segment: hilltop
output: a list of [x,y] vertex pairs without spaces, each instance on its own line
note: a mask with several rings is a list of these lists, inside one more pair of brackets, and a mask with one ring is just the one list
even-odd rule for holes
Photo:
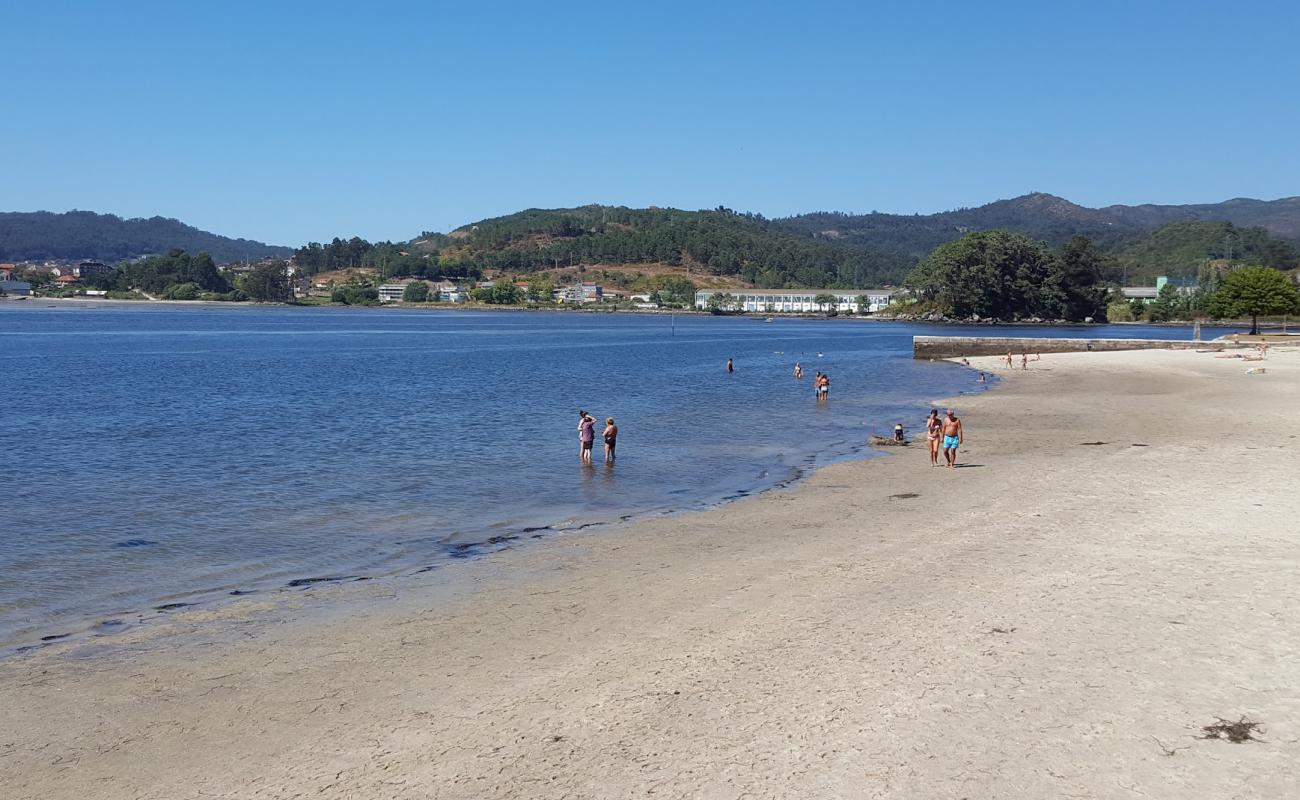
[[483,220],[445,234],[424,234],[412,243],[418,250],[438,252],[440,263],[451,268],[471,266],[484,270],[529,272],[582,265],[614,267],[653,265],[706,275],[729,276],[759,286],[861,286],[901,280],[911,266],[907,257],[868,248],[849,248],[804,234],[775,228],[760,216],[740,213],[724,208],[696,211],[661,208],[634,209],[625,207],[591,205],[566,209],[529,209],[515,214]]
[[1224,222],[1243,227],[1260,227],[1276,238],[1300,240],[1300,196],[1270,201],[1239,198],[1216,204],[1112,206],[1091,209],[1051,194],[1037,192],[980,206],[924,215],[908,215],[876,213],[858,215],[835,212],[819,212],[773,220],[773,227],[855,247],[869,247],[919,260],[937,246],[973,231],[1002,228],[1059,245],[1075,234],[1084,234],[1106,249],[1120,250],[1151,230],[1174,222],[1199,221]]
[[286,258],[293,253],[291,249],[251,240],[231,238],[207,232],[170,218],[161,217],[124,219],[115,215],[81,211],[61,213],[38,212],[0,212],[0,261],[57,260],[93,259],[113,263],[153,254],[164,254],[174,249],[182,249],[192,253],[207,251],[218,263],[267,257]]
[[1193,274],[1209,259],[1226,259],[1295,267],[1296,250],[1289,238],[1300,238],[1300,197],[1271,201],[1238,199],[1223,203],[1185,206],[1113,206],[1091,209],[1047,193],[1034,193],[981,206],[926,215],[815,213],[776,219],[721,208],[697,211],[662,208],[637,209],[600,205],[555,209],[531,209],[466,225],[446,234],[424,233],[410,244],[416,251],[438,256],[441,267],[462,272],[531,272],[581,266],[623,271],[650,264],[689,276],[720,276],[763,287],[807,286],[856,287],[896,283],[934,248],[974,231],[1005,229],[1059,246],[1076,234],[1087,235],[1108,258],[1105,278],[1112,280]]

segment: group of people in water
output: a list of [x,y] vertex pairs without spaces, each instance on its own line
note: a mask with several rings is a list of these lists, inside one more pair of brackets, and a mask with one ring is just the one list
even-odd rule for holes
[[[938,459],[941,450],[944,456],[946,466],[952,468],[956,466],[958,449],[964,442],[963,424],[950,407],[942,418],[937,409],[932,409],[926,421],[926,430],[931,466],[939,466]],[[580,458],[583,464],[592,465],[592,455],[596,433],[597,419],[585,410],[579,410],[580,420],[577,427],[580,443]],[[604,445],[604,462],[610,465],[615,461],[617,440],[619,430],[613,417],[607,417],[602,434]],[[814,378],[815,397],[820,401],[828,397],[830,380],[828,375],[818,370]],[[793,374],[796,379],[802,379],[804,373],[800,363],[796,361]],[[900,442],[904,439],[902,423],[895,426],[895,439]],[[727,373],[734,373],[734,362],[729,358],[726,363]]]
[[[585,410],[580,410],[580,421],[577,427],[580,441],[580,458],[583,464],[592,464],[592,452],[594,443],[597,420]],[[618,430],[613,417],[607,417],[602,435],[604,443],[604,460],[606,464],[613,463],[615,459]]]
[[[828,374],[822,372],[818,370],[815,374],[813,383],[815,392],[815,397],[819,400],[823,400],[827,399],[829,392],[830,380]],[[801,380],[804,376],[804,372],[800,363],[797,361],[794,367],[793,375],[796,380]]]

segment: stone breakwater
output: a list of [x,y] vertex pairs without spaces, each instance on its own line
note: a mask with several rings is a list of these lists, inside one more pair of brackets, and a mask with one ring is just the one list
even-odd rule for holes
[[915,359],[936,359],[1002,355],[1011,352],[1017,355],[1024,353],[1049,353],[1159,349],[1184,350],[1188,349],[1221,350],[1231,345],[1221,341],[1214,341],[1084,338],[1052,338],[973,336],[913,336],[913,354]]

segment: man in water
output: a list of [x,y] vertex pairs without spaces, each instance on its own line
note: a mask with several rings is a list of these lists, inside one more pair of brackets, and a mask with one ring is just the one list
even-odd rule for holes
[[956,417],[953,409],[949,408],[946,413],[946,417],[942,422],[943,439],[942,444],[945,460],[949,468],[955,467],[958,448],[964,441],[962,422]]
[[729,358],[726,364],[726,368],[728,373],[733,373],[734,369],[733,360]]

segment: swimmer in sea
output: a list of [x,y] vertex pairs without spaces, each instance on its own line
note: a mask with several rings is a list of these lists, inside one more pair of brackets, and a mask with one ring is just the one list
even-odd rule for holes
[[613,417],[608,417],[606,421],[606,426],[603,432],[603,437],[605,448],[605,463],[613,463],[615,460],[615,453],[618,430]]

